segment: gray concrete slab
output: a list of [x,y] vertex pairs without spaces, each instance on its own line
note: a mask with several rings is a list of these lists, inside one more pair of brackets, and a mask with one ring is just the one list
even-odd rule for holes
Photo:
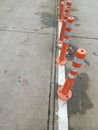
[[87,50],[87,56],[82,67],[78,76],[72,89],[73,93],[73,97],[68,101],[68,108],[69,130],[98,130],[98,122],[97,124],[98,116],[98,99],[97,101],[98,89],[97,85],[98,83],[98,73],[97,75],[98,69],[98,65],[97,67],[98,61],[98,25],[97,27],[98,19],[98,14],[97,16],[98,8],[98,1],[94,0],[95,1],[89,0],[74,0],[73,3],[71,11],[71,15],[75,17],[75,20],[73,28],[72,35],[70,42],[70,46],[73,47],[74,53],[73,55],[67,55],[68,62],[66,66],[66,73],[67,75],[69,68],[70,70],[71,65],[76,49],[81,48],[81,47]]
[[[46,129],[48,116],[48,103],[49,99],[50,79],[51,62],[52,48],[52,43],[51,36],[49,36],[39,35],[39,39],[37,39],[38,35],[34,34],[27,34],[15,33],[4,32],[0,33],[0,42],[0,62],[1,60],[0,67],[0,129],[3,130],[11,130],[15,129],[20,130],[33,130],[31,129],[37,130],[41,130]],[[44,39],[44,42],[40,42],[42,41],[40,39]]]
[[74,0],[73,3],[72,8],[71,15],[75,17],[75,27],[74,27],[72,35],[77,36],[83,37],[87,37],[98,38],[98,25],[97,27],[98,19],[98,1],[96,0]]
[[[98,99],[97,101],[98,89],[97,85],[98,83],[98,73],[97,75],[98,69],[98,65],[97,67],[98,61],[98,26],[97,28],[98,16],[97,14],[98,10],[98,5],[96,0],[92,1],[92,0],[87,1],[83,0],[81,1],[75,0],[77,1],[73,1],[72,13],[71,13],[74,17],[75,15],[75,22],[72,35],[70,42],[70,46],[73,47],[74,51],[75,52],[77,48],[81,48],[81,47],[87,50],[87,56],[82,67],[78,76],[72,89],[73,93],[73,96],[71,100],[69,100],[68,104],[69,124],[69,130],[90,130],[95,129],[93,130],[98,130],[98,125],[97,121],[98,117]],[[67,67],[67,70],[69,70],[71,65],[72,59],[73,61],[74,53],[73,55],[69,55],[66,57],[70,60],[69,61],[66,67]]]
[[73,93],[73,94],[72,98],[68,101],[68,108],[69,130],[98,130],[98,105],[97,94],[98,96],[98,86],[97,88],[98,80],[98,73],[97,75],[98,69],[98,65],[97,67],[98,61],[98,25],[97,27],[98,19],[98,14],[97,16],[98,8],[98,1],[94,0],[95,1],[89,0],[74,0],[73,3],[71,11],[71,15],[75,17],[75,20],[73,28],[72,35],[69,46],[73,47],[74,53],[73,55],[67,55],[68,62],[66,65],[66,75],[67,75],[69,68],[70,70],[71,65],[75,52],[78,48],[83,48],[87,50],[87,56],[77,78],[76,79],[75,83],[72,89]]
[[[52,84],[52,90],[54,86],[51,82],[51,68],[53,56],[53,42],[55,22],[54,21],[54,2],[46,0],[39,1],[39,0],[35,1],[29,0],[28,1],[24,0],[0,0],[0,130],[47,130],[47,123],[49,119],[49,105],[50,98],[49,100],[50,90],[50,85]],[[53,106],[52,102],[51,103]]]
[[[71,100],[69,100],[68,105],[69,123],[69,130],[93,130],[91,129],[97,130],[98,128],[97,117],[98,119],[98,99],[97,101],[98,90],[97,83],[98,85],[98,80],[97,76],[98,68],[97,63],[98,65],[98,44],[98,40],[88,39],[72,38],[70,42],[71,42],[70,46],[73,47],[74,51],[74,53],[77,48],[83,48],[87,50],[87,56],[82,67],[81,68],[78,76],[72,90],[73,90],[73,96]],[[67,70],[70,68],[72,60],[73,60],[73,56],[68,56],[69,62],[67,65]]]
[[49,33],[53,31],[55,25],[55,21],[54,4],[55,2],[47,0],[48,1],[43,0],[39,1],[41,0],[23,0],[16,1],[18,0],[0,0],[0,30],[20,31],[23,32],[32,32],[39,33],[37,32],[44,33]]

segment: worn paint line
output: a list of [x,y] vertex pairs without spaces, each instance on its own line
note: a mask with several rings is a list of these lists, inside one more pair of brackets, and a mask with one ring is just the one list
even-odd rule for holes
[[[68,130],[68,119],[67,106],[67,102],[66,101],[62,101],[62,100],[58,98],[58,130]],[[58,82],[59,86],[63,85],[65,80],[65,66],[58,65]],[[59,37],[62,24],[60,23],[58,23],[58,37]],[[58,52],[58,55],[60,55],[60,49]],[[57,45],[60,47],[61,47],[61,45]]]
[[63,101],[59,99],[58,100],[58,118],[59,116],[58,125],[58,130],[68,130],[68,121],[67,108],[67,102]]

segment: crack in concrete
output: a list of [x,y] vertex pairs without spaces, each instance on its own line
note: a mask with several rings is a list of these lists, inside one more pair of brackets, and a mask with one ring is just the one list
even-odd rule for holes
[[16,32],[21,33],[23,33],[34,34],[32,33],[36,34],[49,35],[55,36],[57,34],[52,33],[54,34],[50,33],[44,33],[32,31],[33,32],[26,31],[14,30],[0,30],[0,32],[14,32],[18,33]]
[[78,36],[72,35],[71,37],[75,38],[86,39],[91,39],[98,40],[98,38],[97,37],[93,38],[95,37],[90,37]]

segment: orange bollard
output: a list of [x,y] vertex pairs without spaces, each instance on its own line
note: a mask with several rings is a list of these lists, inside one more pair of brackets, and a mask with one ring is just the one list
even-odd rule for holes
[[63,15],[63,20],[60,22],[62,22],[61,33],[60,31],[60,36],[57,40],[57,43],[62,44],[64,36],[64,32],[66,29],[66,22],[68,17],[70,13],[70,10],[72,3],[71,1],[67,1],[66,3],[66,7]]
[[71,89],[75,81],[76,77],[78,74],[80,67],[81,67],[84,60],[84,58],[85,58],[87,53],[85,49],[80,48],[80,49],[77,50],[73,61],[72,63],[72,67],[68,74],[68,75],[63,86],[59,87],[57,93],[60,99],[65,100],[66,101],[70,99],[72,95]]
[[68,8],[65,9],[65,14],[63,18],[62,25],[61,29],[60,36],[57,40],[57,44],[58,43],[62,44],[64,36],[64,33],[66,29],[66,23],[68,16],[70,12],[70,9]]
[[64,0],[61,0],[60,7],[60,12],[58,20],[60,22],[62,22],[63,18],[64,8]]
[[67,63],[67,58],[66,60],[65,55],[66,53],[68,48],[68,44],[63,44],[61,50],[60,57],[57,57],[56,62],[57,64],[64,65]]
[[70,13],[70,8],[67,7],[65,10],[63,17],[64,19],[68,18],[68,17]]
[[72,27],[74,20],[74,18],[72,17],[68,17],[67,21],[66,30],[64,35],[65,35],[63,39],[63,42],[61,50],[60,55],[61,56],[57,57],[56,62],[57,64],[64,65],[67,63],[67,59],[65,58],[68,47],[69,40],[71,35]]
[[63,17],[65,17],[65,18],[69,16],[72,4],[72,1],[68,1],[67,0],[66,5],[65,11]]
[[66,4],[67,8],[71,8],[72,4],[72,1],[67,1]]
[[64,0],[60,0],[58,8],[62,7],[61,6],[61,3],[65,1]]

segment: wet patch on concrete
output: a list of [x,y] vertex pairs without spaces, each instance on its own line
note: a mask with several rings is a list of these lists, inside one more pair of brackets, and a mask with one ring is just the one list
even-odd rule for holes
[[69,126],[69,130],[73,130],[73,128]]
[[70,9],[73,11],[79,11],[75,8]]
[[52,14],[48,13],[44,12],[46,13],[42,13],[40,19],[41,17],[41,21],[44,26],[45,24],[44,28],[55,27],[56,27],[57,23],[56,20],[56,16]]
[[[74,46],[71,44],[69,44],[69,48],[71,47],[72,49],[72,53],[70,55],[70,51],[68,48],[68,52],[67,56],[66,56],[69,61],[72,61],[74,59],[75,53],[78,48]],[[84,61],[87,66],[90,66],[90,62],[86,59]]]
[[80,26],[80,24],[73,24],[76,26]]
[[7,70],[6,71],[5,69],[4,74],[7,74]]
[[[74,115],[78,113],[83,115],[87,113],[85,112],[89,109],[93,108],[93,104],[89,97],[88,93],[87,92],[89,88],[89,83],[90,81],[88,75],[85,73],[80,73],[77,77],[75,81],[75,83],[72,88],[72,92],[73,94],[72,98],[68,101],[68,108],[69,124],[69,130],[74,130],[70,125],[70,121],[71,115]],[[67,53],[67,58],[69,61],[73,61],[75,53],[78,48],[75,46],[71,44],[69,44],[68,55]],[[85,59],[84,61],[86,65],[83,66],[85,67],[90,66],[90,61],[89,63],[88,59]],[[71,68],[66,68],[66,75],[67,75],[70,69]],[[71,49],[71,53],[69,53],[70,51]]]
[[68,109],[69,117],[73,114],[79,113],[80,114],[86,114],[86,110],[92,108],[93,106],[92,102],[91,102],[87,93],[88,88],[89,84],[89,78],[87,74],[85,73],[81,73],[81,75],[80,73],[76,79],[75,83],[72,88],[73,95],[72,97],[68,102]]
[[94,57],[95,56],[98,56],[98,52],[93,52]]
[[79,21],[79,18],[77,16],[73,16],[75,20],[75,21]]
[[87,64],[86,65],[90,66],[90,64],[88,60],[86,59],[83,61]]

